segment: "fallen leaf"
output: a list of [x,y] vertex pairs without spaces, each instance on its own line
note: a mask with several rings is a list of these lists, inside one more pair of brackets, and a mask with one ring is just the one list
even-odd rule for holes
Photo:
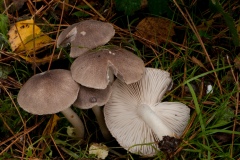
[[135,34],[152,42],[156,44],[160,44],[166,41],[167,40],[172,40],[172,36],[175,35],[174,28],[175,24],[171,21],[167,19],[163,18],[153,17],[147,17],[140,21],[136,28],[136,30]]
[[14,24],[10,29],[8,33],[9,37],[9,42],[13,51],[17,53],[24,51],[26,51],[26,53],[27,55],[33,53],[33,52],[42,48],[49,44],[52,40],[50,37],[43,33],[42,33],[40,28],[36,25],[34,23],[33,19],[29,19],[29,20],[20,21]]
[[36,51],[40,49],[49,45],[49,42],[53,41],[52,40],[51,38],[45,35],[41,35],[39,36],[34,39],[34,38],[28,41],[26,39],[26,41],[25,45],[21,45],[17,48],[16,52],[18,53],[25,50],[25,47],[28,54],[35,52],[34,51],[34,50]]
[[24,41],[26,44],[26,40],[29,39],[33,39],[33,33],[34,33],[36,37],[41,31],[39,27],[35,26],[33,29],[33,23],[34,23],[33,19],[29,19],[31,20],[20,21],[14,24],[10,29],[8,33],[9,37],[9,41],[11,45],[12,51],[14,51],[21,45],[23,45]]
[[43,135],[48,135],[53,133],[54,129],[57,124],[57,121],[60,119],[59,116],[58,117],[55,113],[48,122],[42,134]]
[[34,60],[34,57],[25,56],[19,55],[20,57],[29,63],[39,64],[43,64],[48,63],[51,59],[54,60],[58,59],[58,55],[52,55],[54,56],[48,55],[42,58],[35,58]]
[[93,154],[97,156],[97,158],[105,159],[108,155],[108,150],[109,150],[107,146],[103,144],[99,143],[98,145],[98,143],[94,143],[90,145],[89,150],[89,154]]

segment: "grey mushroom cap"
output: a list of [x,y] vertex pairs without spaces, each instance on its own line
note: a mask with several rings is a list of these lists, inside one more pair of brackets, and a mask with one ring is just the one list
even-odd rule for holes
[[160,69],[146,68],[144,76],[138,82],[127,85],[119,80],[117,80],[113,83],[111,96],[104,108],[104,113],[106,124],[113,137],[115,137],[118,142],[122,147],[131,152],[139,155],[150,156],[156,155],[158,151],[157,141],[161,140],[164,135],[180,137],[188,122],[190,115],[190,109],[184,104],[177,102],[161,102],[165,93],[173,83],[169,73]]
[[64,110],[70,107],[74,102],[77,98],[80,86],[73,80],[70,71],[61,69],[54,69],[56,70],[51,70],[41,73],[37,74],[33,76],[24,84],[20,90],[18,95],[17,100],[21,108],[30,113],[39,115],[56,113]]
[[112,24],[95,20],[85,20],[74,24],[65,29],[59,36],[57,40],[57,47],[62,46],[64,47],[71,43],[71,46],[70,57],[77,57],[82,54],[92,49],[105,44],[109,42],[112,37],[114,36],[115,32],[114,28],[113,28]]
[[82,85],[90,88],[101,89],[105,89],[111,80],[110,80],[113,74],[119,79],[125,83],[129,84],[136,82],[141,79],[143,75],[145,70],[144,63],[141,58],[140,58],[131,52],[122,48],[115,46],[108,46],[108,48],[103,48],[93,51],[88,52],[80,56],[75,60],[71,66],[71,70],[72,76],[74,80]]
[[90,88],[82,86],[81,87],[80,91],[79,91],[77,100],[75,101],[73,105],[81,109],[89,109],[96,106],[101,106],[105,105],[110,97],[112,90],[112,89],[111,85],[108,85],[106,89],[98,89]]
[[102,107],[102,106],[106,104],[110,97],[112,90],[112,86],[108,84],[107,88],[103,89],[98,89],[90,88],[82,86],[79,92],[77,100],[74,102],[73,106],[77,107],[81,109],[92,109],[92,110],[95,115],[96,119],[98,123],[103,136],[106,140],[111,140],[112,137],[108,129],[107,128],[104,118]]

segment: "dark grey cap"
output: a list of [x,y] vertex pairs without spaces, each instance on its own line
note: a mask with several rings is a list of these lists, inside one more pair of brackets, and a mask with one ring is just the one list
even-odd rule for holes
[[93,51],[88,52],[78,57],[73,63],[71,67],[71,72],[74,80],[82,85],[90,88],[101,89],[105,89],[107,86],[113,74],[119,79],[127,84],[136,82],[141,79],[143,75],[145,70],[144,63],[141,58],[140,58],[131,52],[122,48],[115,46],[110,46],[107,48],[103,48]]
[[115,32],[114,28],[113,27],[110,23],[98,21],[96,20],[86,20],[72,25],[65,29],[59,36],[57,42],[57,47],[62,46],[67,46],[70,42],[71,46],[70,57],[77,57],[82,54],[92,49],[105,44],[110,41],[110,39],[114,36]]
[[83,109],[89,109],[95,106],[102,106],[106,104],[111,94],[112,90],[111,87],[112,89],[111,85],[107,85],[109,86],[105,89],[98,89],[90,88],[82,86],[79,92],[77,100],[75,101],[73,105],[76,107]]
[[56,70],[51,70],[41,73],[35,75],[30,78],[23,86],[20,90],[18,95],[17,100],[21,108],[30,113],[40,115],[47,114],[51,114],[59,112],[71,106],[77,98],[80,86],[73,80],[70,71],[61,69],[54,69]]

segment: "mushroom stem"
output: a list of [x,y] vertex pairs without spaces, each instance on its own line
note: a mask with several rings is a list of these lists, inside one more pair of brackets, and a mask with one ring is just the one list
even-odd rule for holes
[[76,113],[70,108],[70,107],[60,112],[68,119],[68,120],[73,126],[75,129],[75,133],[77,138],[83,139],[84,137],[84,126],[82,121]]
[[94,112],[96,119],[98,123],[103,136],[106,140],[111,140],[112,138],[111,134],[106,125],[103,112],[102,107],[98,106],[94,106],[92,109],[93,113]]
[[137,109],[137,113],[142,119],[153,131],[156,134],[160,141],[161,139],[162,141],[163,136],[174,136],[174,132],[164,124],[164,120],[163,122],[160,117],[158,117],[150,107],[151,106],[149,106],[145,104],[140,104]]

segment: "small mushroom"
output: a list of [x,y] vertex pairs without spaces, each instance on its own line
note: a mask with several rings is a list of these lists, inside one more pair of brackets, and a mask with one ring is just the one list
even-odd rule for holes
[[105,44],[108,43],[115,33],[115,31],[113,27],[110,23],[98,21],[96,20],[85,20],[74,24],[65,29],[59,36],[57,40],[57,47],[62,46],[64,47],[71,43],[71,46],[70,57],[77,57],[82,54],[92,49]]
[[101,89],[105,89],[109,83],[113,80],[114,75],[123,82],[128,84],[136,82],[141,79],[144,73],[145,68],[144,63],[140,58],[131,52],[122,48],[115,46],[108,46],[107,48],[103,48],[93,51],[91,51],[79,56],[71,65],[71,71],[73,79],[77,82],[82,85],[90,88]]
[[51,114],[58,113],[56,112],[61,112],[75,128],[76,137],[83,138],[84,136],[84,126],[81,120],[77,115],[70,107],[74,102],[77,98],[80,87],[72,78],[70,71],[61,69],[54,69],[56,70],[51,70],[41,73],[37,74],[33,76],[24,84],[20,90],[18,95],[17,100],[21,108],[30,113],[38,115]]
[[81,90],[79,92],[77,100],[74,102],[73,106],[77,107],[81,109],[92,109],[96,117],[96,119],[98,123],[103,136],[106,140],[110,140],[112,137],[106,125],[104,118],[103,111],[101,106],[105,105],[110,97],[112,91],[111,86],[112,85],[108,85],[106,89],[97,89],[81,86]]
[[137,154],[147,156],[152,156],[156,154],[158,146],[155,142],[162,140],[163,136],[180,137],[182,134],[188,122],[190,115],[190,109],[184,104],[177,102],[161,102],[162,99],[172,82],[172,80],[169,73],[160,69],[146,68],[143,78],[139,81],[128,85],[118,80],[113,83],[111,96],[104,108],[104,114],[107,127],[111,133],[122,147],[131,152]]

